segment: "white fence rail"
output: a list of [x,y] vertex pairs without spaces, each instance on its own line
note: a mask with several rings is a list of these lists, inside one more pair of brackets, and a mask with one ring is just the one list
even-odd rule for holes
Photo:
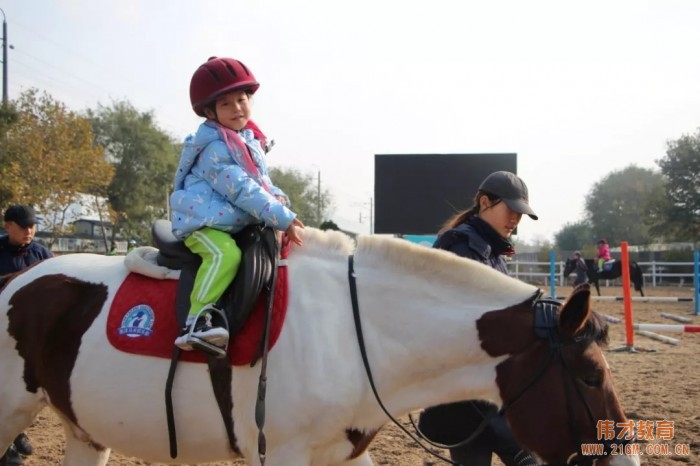
[[[645,286],[655,287],[672,285],[679,286],[693,286],[693,262],[638,262],[643,271]],[[530,283],[542,284],[548,287],[551,275],[549,262],[515,261],[508,263],[508,268],[511,276]],[[565,262],[560,261],[555,263],[555,280],[560,287],[569,284],[563,274]],[[620,280],[601,280],[601,285],[620,284]],[[688,268],[688,272],[678,272],[681,267]]]

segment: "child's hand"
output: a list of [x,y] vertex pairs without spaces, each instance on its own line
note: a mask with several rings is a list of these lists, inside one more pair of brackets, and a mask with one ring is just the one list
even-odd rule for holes
[[287,230],[286,229],[286,234],[290,241],[292,241],[296,244],[300,246],[304,243],[303,242],[296,228],[303,229],[304,227],[303,223],[299,219],[295,218],[293,222]]

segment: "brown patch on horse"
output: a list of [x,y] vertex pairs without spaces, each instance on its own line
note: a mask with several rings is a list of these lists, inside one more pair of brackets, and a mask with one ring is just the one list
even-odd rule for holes
[[348,428],[346,431],[346,435],[348,439],[352,444],[354,448],[347,460],[351,460],[356,458],[363,454],[369,446],[374,438],[377,434],[378,430],[367,432],[362,432],[353,428]]
[[[486,312],[477,320],[476,324],[482,349],[493,357],[520,353],[538,341],[533,331],[534,317],[534,303],[536,295],[523,302],[504,309]],[[590,305],[590,284],[582,284],[577,286],[569,297],[562,305],[561,309],[568,308],[570,312],[559,312],[559,326],[560,336],[566,339],[580,333],[584,333],[597,343],[603,346],[607,345],[607,325],[602,317],[591,310]]]
[[[9,301],[11,307],[8,313],[9,320],[8,333],[17,340],[16,349],[25,362],[24,371],[24,378],[27,391],[35,393],[42,387],[50,397],[51,404],[73,423],[78,425],[76,416],[72,409],[71,398],[70,377],[75,364],[83,336],[100,312],[108,296],[107,285],[86,282],[61,274],[53,274],[40,277],[16,291]],[[96,450],[105,448],[95,444]]]
[[[576,288],[557,312],[555,321],[550,321],[551,304],[536,305],[533,299],[500,311],[487,312],[477,323],[482,346],[491,356],[510,356],[496,366],[496,381],[508,420],[519,443],[529,450],[536,451],[545,463],[564,463],[580,446],[582,442],[596,442],[596,420],[622,421],[626,419],[614,391],[609,370],[599,349],[607,343],[607,323],[590,309],[590,286],[584,284]],[[563,421],[553,431],[531,423],[542,411],[565,417],[549,419]],[[537,334],[533,325],[536,313],[540,313]]]
[[477,321],[476,325],[482,349],[490,356],[494,357],[521,352],[535,341],[536,337],[532,331],[523,331],[523,328],[532,329],[534,320],[533,304],[537,294],[524,301],[504,309],[485,312]]

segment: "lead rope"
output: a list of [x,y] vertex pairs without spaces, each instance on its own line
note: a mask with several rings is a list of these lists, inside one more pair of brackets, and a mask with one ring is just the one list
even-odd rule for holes
[[354,255],[348,256],[348,276],[353,314],[359,347],[368,379],[376,400],[381,408],[394,424],[400,428],[405,433],[422,448],[428,453],[441,460],[456,466],[464,466],[460,463],[457,463],[432,451],[421,442],[421,440],[405,428],[385,407],[378,394],[371,371],[367,355],[363,334],[359,310],[357,294],[356,277],[354,271]]

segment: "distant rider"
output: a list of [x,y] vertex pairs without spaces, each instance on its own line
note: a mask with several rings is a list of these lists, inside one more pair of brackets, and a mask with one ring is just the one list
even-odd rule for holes
[[604,264],[611,259],[610,249],[608,243],[606,239],[600,239],[598,242],[598,251],[596,257],[597,261],[597,265],[598,271],[603,271]]

